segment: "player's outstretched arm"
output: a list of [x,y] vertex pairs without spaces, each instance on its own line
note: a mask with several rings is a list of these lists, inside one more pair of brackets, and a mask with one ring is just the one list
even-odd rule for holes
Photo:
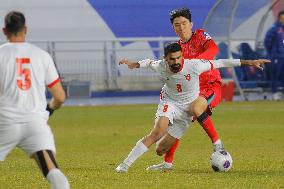
[[119,62],[119,66],[120,65],[124,64],[128,66],[129,69],[140,68],[140,64],[137,62],[132,62],[125,58],[123,60],[122,58]]
[[137,62],[133,62],[128,60],[128,59],[125,58],[119,61],[119,65],[124,64],[126,64],[127,65],[129,69],[140,68],[153,68],[151,69],[156,70],[160,65],[160,64],[156,62],[156,65],[154,60],[148,59],[141,60]]
[[192,59],[190,65],[191,69],[198,74],[200,74],[204,72],[209,70],[221,68],[226,67],[248,66],[253,66],[259,69],[263,70],[264,69],[260,66],[263,64],[270,63],[271,61],[266,59],[250,60],[231,59],[226,59],[210,60],[206,60]]
[[257,68],[263,70],[262,64],[270,63],[271,61],[267,59],[260,59],[256,60],[240,60],[242,66],[243,65],[248,66],[252,66]]

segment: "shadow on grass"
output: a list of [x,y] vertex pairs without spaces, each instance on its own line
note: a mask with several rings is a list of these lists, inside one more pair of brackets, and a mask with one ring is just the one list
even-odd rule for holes
[[241,177],[239,176],[244,176],[244,177],[252,175],[255,176],[283,176],[284,178],[284,170],[279,171],[279,170],[240,170],[231,169],[230,171],[226,172],[214,172],[213,170],[209,169],[177,169],[175,170],[171,170],[175,173],[180,174],[214,174],[225,175],[236,176]]

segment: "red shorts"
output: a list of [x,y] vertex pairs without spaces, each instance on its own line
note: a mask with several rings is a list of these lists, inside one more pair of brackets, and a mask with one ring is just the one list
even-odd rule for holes
[[212,83],[208,85],[205,87],[200,86],[200,92],[199,96],[201,96],[205,98],[208,102],[209,106],[212,108],[216,107],[221,101],[221,82],[217,82],[219,81]]

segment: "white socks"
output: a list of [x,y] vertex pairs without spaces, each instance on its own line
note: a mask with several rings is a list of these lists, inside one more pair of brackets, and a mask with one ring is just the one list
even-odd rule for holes
[[64,174],[58,169],[54,168],[56,169],[51,169],[48,173],[46,177],[46,178],[50,183],[52,187],[52,189],[70,189],[70,186],[68,181]]
[[220,139],[219,139],[212,144],[216,145],[222,145],[222,143]]
[[148,151],[148,148],[142,143],[142,139],[140,140],[136,143],[136,145],[129,154],[127,158],[123,161],[126,165],[131,166],[131,164],[135,161],[142,155],[147,151]]

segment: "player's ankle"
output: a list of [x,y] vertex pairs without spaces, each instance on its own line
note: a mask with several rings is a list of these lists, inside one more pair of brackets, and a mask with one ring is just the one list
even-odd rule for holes
[[169,162],[165,161],[163,162],[168,165],[173,165],[173,162]]

